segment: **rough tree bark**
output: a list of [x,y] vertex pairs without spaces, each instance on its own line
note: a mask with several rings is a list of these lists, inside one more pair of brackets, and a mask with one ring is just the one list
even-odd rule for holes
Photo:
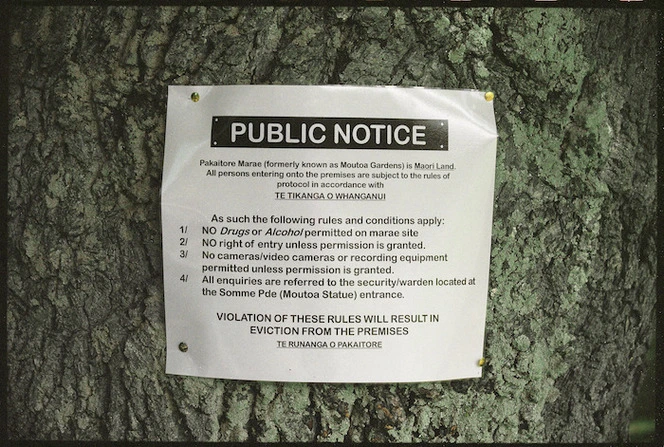
[[[430,441],[477,442],[625,440],[633,400],[640,380],[644,355],[654,332],[656,203],[656,56],[658,33],[656,14],[646,10],[384,8],[24,7],[14,8],[11,22],[8,289],[9,436],[14,439],[85,440]],[[233,84],[237,83],[404,85],[491,90],[496,92],[495,108],[499,135],[490,289],[486,335],[486,364],[483,378],[439,383],[377,385],[240,382],[166,375],[159,195],[168,84]]]

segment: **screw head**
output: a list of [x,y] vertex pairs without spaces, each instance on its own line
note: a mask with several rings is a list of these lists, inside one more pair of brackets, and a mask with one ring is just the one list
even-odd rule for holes
[[185,342],[181,342],[178,347],[181,352],[187,352],[188,350],[188,346]]
[[191,94],[191,100],[194,102],[198,102],[200,100],[200,96],[199,93],[195,92]]
[[494,98],[494,93],[492,92],[486,92],[484,96],[486,101],[492,101]]

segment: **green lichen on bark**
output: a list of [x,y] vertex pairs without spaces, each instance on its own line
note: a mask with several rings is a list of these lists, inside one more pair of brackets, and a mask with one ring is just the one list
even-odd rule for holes
[[[10,78],[8,343],[10,436],[15,439],[262,441],[359,441],[452,442],[609,441],[625,439],[632,400],[654,321],[656,140],[656,78],[657,20],[649,11],[557,9],[425,8],[184,7],[28,8],[13,9]],[[499,137],[484,376],[480,379],[434,383],[386,385],[272,383],[219,380],[164,375],[165,345],[159,203],[167,84],[247,84],[381,84],[493,90]]]

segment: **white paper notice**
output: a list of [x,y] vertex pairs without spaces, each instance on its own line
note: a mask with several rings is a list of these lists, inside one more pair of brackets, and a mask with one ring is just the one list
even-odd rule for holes
[[169,86],[162,195],[162,213],[167,355],[166,373],[231,379],[310,382],[416,382],[481,377],[487,297],[497,136],[492,102],[481,92],[417,88],[322,86]]

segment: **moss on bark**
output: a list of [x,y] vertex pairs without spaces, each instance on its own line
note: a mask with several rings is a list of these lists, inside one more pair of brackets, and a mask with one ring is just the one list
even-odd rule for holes
[[[14,8],[11,26],[9,188],[9,297],[8,301],[9,433],[13,439],[264,441],[445,441],[454,442],[625,441],[631,408],[648,343],[654,333],[656,198],[656,83],[657,19],[650,11],[558,9],[344,8],[67,7],[45,8]],[[490,90],[496,92],[495,108],[499,135],[495,212],[486,339],[487,365],[482,379],[434,383],[382,385],[271,383],[218,380],[164,375],[165,349],[159,195],[168,84],[250,84],[384,84]]]

